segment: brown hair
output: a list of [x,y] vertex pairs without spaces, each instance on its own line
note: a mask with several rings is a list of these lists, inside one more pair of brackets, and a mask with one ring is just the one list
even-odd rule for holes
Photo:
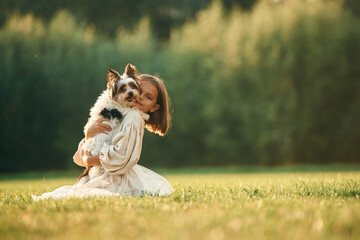
[[170,99],[168,95],[167,91],[163,82],[160,78],[147,74],[142,74],[139,76],[140,82],[145,81],[150,81],[156,88],[158,92],[158,95],[156,103],[160,106],[155,112],[149,113],[150,117],[146,123],[145,128],[149,131],[161,135],[159,136],[164,136],[168,131],[170,127],[171,121],[171,113],[170,115],[171,108]]

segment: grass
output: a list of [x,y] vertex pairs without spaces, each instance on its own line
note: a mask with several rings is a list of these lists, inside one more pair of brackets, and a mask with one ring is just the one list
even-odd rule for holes
[[273,171],[256,173],[213,173],[209,171],[193,173],[172,172],[164,175],[176,190],[170,197],[117,198],[113,197],[103,198],[59,200],[46,200],[39,202],[32,202],[31,194],[39,195],[44,192],[52,190],[63,185],[74,184],[74,177],[26,179],[17,180],[13,179],[0,181],[0,239],[154,239],[298,239],[360,239],[360,170],[349,171],[345,171],[311,172],[277,172]]

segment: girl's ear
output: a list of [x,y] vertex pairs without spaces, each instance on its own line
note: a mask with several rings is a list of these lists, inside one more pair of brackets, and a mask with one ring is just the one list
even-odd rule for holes
[[129,63],[128,63],[125,68],[124,75],[125,75],[134,79],[135,80],[136,80],[138,76],[138,72],[136,68],[136,67]]
[[151,114],[152,113],[159,109],[160,107],[160,105],[159,104],[155,104],[153,108],[151,109],[150,110]]
[[118,72],[114,70],[109,68],[108,71],[107,77],[108,81],[108,83],[113,82],[117,82],[121,78],[119,73]]

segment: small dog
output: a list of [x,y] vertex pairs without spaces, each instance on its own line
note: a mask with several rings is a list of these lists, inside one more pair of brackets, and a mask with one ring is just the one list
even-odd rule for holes
[[[116,71],[109,68],[107,76],[108,83],[107,84],[107,88],[99,97],[90,111],[90,117],[84,128],[84,133],[86,133],[87,129],[100,117],[102,116],[110,120],[104,123],[109,125],[113,129],[119,124],[121,123],[124,112],[130,108],[134,107],[136,101],[139,97],[140,91],[138,80],[138,73],[136,67],[130,64],[127,64],[123,75],[121,75]],[[98,134],[86,140],[82,147],[84,150],[88,150],[92,156],[98,155],[103,144],[106,143],[110,144],[110,140],[111,132],[106,134],[104,133]],[[91,168],[87,167],[84,172],[80,175],[79,180],[84,176],[89,175],[90,178],[97,176],[103,172],[103,168],[98,165]]]

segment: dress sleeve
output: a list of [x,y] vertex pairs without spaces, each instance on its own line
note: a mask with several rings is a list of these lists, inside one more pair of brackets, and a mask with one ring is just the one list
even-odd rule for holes
[[140,157],[142,145],[142,141],[144,132],[144,120],[141,116],[137,111],[131,111],[126,114],[123,120],[122,125],[119,132],[115,134],[111,142],[111,145],[104,143],[103,147],[101,148],[99,156],[100,162],[102,166],[107,173],[111,175],[116,174],[123,174],[130,170],[138,161]]
[[85,137],[79,142],[78,147],[78,149],[82,148],[82,147],[84,144],[86,140]]

